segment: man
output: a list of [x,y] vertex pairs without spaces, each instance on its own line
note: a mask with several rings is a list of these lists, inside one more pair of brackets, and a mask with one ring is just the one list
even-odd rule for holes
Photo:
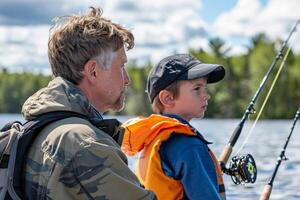
[[[85,14],[58,18],[55,25],[51,29],[48,46],[48,55],[54,78],[47,86],[33,95],[24,103],[22,111],[27,121],[42,114],[60,111],[69,111],[81,114],[91,119],[97,118],[102,119],[101,113],[105,112],[110,109],[119,111],[123,108],[126,89],[131,82],[124,67],[127,59],[124,47],[131,49],[134,45],[134,38],[131,32],[103,17],[100,9],[92,8]],[[120,147],[111,137],[114,133],[106,133],[95,126],[87,119],[76,117],[69,117],[46,126],[38,135],[29,149],[25,169],[25,199],[129,199],[156,199],[155,195],[151,192],[143,189],[135,175],[128,169],[126,156],[121,152]]]

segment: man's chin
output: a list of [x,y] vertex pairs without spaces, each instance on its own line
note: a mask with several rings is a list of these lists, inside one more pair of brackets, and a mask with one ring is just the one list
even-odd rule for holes
[[125,99],[126,98],[122,97],[118,99],[113,106],[112,109],[113,110],[117,112],[119,112],[123,110],[125,106]]
[[125,106],[125,105],[124,101],[121,105],[115,107],[117,108],[113,109],[117,112],[119,112],[123,110]]

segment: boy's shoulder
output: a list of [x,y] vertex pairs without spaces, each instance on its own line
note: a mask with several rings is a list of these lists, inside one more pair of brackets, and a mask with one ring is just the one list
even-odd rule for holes
[[195,129],[192,130],[197,134],[193,135],[189,135],[173,132],[167,140],[166,142],[171,143],[169,144],[178,143],[182,143],[182,142],[186,144],[195,145],[203,145],[207,146],[207,144],[212,144],[212,142],[207,141],[200,132],[199,132]]
[[179,150],[181,149],[185,149],[194,147],[201,148],[207,148],[207,144],[200,138],[196,136],[191,136],[182,134],[178,134],[174,133],[164,142],[163,141],[162,147],[164,147],[164,149],[168,149],[170,148]]
[[188,163],[196,158],[200,158],[206,160],[209,158],[209,149],[206,143],[202,141],[197,137],[190,136],[179,134],[172,134],[169,139],[163,142],[161,146],[159,151],[160,157],[163,163],[174,163],[172,164],[179,163],[183,163],[187,162]]

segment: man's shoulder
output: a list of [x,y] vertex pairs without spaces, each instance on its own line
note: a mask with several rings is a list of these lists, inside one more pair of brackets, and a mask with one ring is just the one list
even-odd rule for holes
[[46,134],[48,139],[54,139],[59,138],[65,140],[65,139],[72,140],[78,140],[92,138],[96,138],[96,132],[101,132],[101,130],[95,127],[86,119],[81,118],[77,117],[72,117],[60,120],[59,120],[50,124],[44,128],[41,134]]
[[37,136],[33,144],[33,148],[37,148],[41,150],[49,155],[53,155],[59,151],[63,151],[69,155],[66,157],[72,157],[76,152],[80,151],[88,146],[92,143],[97,142],[100,144],[102,143],[105,145],[110,144],[110,145],[114,144],[109,136],[101,130],[96,127],[86,119],[75,117],[71,117],[69,118],[63,119],[52,123],[43,128],[43,129]]

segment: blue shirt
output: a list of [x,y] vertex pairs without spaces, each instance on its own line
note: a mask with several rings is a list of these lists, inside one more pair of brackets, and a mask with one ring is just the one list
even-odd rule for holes
[[[176,134],[171,135],[167,141],[163,142],[159,151],[163,170],[166,175],[180,181],[184,187],[185,199],[210,200],[221,200],[218,190],[218,186],[216,170],[212,159],[209,153],[207,145],[209,142],[206,141],[198,131],[198,134],[201,139],[193,136],[182,135]],[[174,115],[165,115],[169,117],[175,118],[181,122],[190,126],[195,130],[188,122],[178,116]]]

